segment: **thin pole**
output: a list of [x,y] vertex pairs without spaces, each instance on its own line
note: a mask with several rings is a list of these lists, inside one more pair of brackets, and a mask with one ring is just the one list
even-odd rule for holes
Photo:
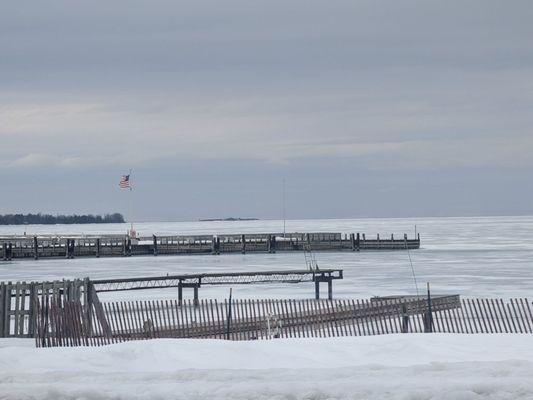
[[285,178],[283,178],[282,185],[282,207],[283,227],[283,235],[285,238],[286,230],[286,201],[285,196],[286,198],[285,187]]
[[130,191],[129,200],[129,204],[130,224],[130,236],[133,230],[133,204],[132,185],[131,187],[132,181],[132,169],[130,169],[129,172],[130,188],[129,186]]

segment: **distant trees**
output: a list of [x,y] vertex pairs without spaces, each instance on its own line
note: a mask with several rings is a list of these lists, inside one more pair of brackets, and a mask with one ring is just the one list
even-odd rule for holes
[[40,213],[36,214],[12,214],[0,215],[0,225],[13,225],[36,224],[65,224],[116,223],[124,223],[125,221],[123,215],[119,213],[107,214],[102,216],[89,214],[90,215],[58,215],[54,216],[49,214],[43,214]]

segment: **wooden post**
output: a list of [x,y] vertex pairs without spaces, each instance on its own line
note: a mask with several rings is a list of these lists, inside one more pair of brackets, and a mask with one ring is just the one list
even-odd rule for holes
[[271,248],[271,253],[276,253],[276,237],[275,235],[271,235],[271,243],[270,250]]
[[350,233],[351,250],[353,251],[357,251],[356,250],[355,234],[354,233]]
[[427,308],[428,306],[424,320],[424,329],[425,333],[432,333],[433,331],[433,326],[432,309],[432,305],[430,291],[430,285],[428,281],[427,286]]
[[28,330],[28,337],[34,338],[35,336],[36,307],[37,295],[36,286],[34,282],[31,282],[29,286],[30,287],[29,302],[29,306],[28,311],[29,309]]
[[358,231],[356,238],[356,249],[358,253],[360,250],[360,234]]
[[226,340],[229,340],[230,338],[231,323],[232,311],[232,288],[230,288],[229,301],[227,313],[226,335]]
[[316,277],[315,280],[315,299],[318,300],[319,300],[320,296],[320,282]]
[[327,281],[328,285],[328,299],[331,300],[333,299],[332,284],[332,280],[331,278]]
[[[84,315],[87,335],[90,336],[92,333],[92,302],[93,304],[92,297],[91,283],[89,278],[84,278]],[[44,299],[44,291],[44,285],[42,295]]]
[[220,238],[218,237],[213,237],[212,242],[212,254],[215,255],[219,255],[220,253]]
[[4,312],[5,308],[6,296],[6,284],[2,283],[0,283],[0,337],[4,337],[4,333],[5,317]]
[[96,241],[96,257],[99,258],[100,256],[100,252],[101,242],[100,238],[97,238]]
[[178,302],[179,306],[181,306],[183,301],[183,290],[182,281],[180,280],[178,284]]
[[407,307],[405,303],[403,303],[402,306],[402,333],[408,333],[409,329],[409,316],[407,312]]
[[3,253],[3,260],[6,261],[7,259],[7,243],[4,242],[2,245]]
[[70,258],[70,239],[67,238],[66,240],[65,247],[65,258]]
[[243,233],[241,236],[241,250],[242,254],[245,254],[246,252],[246,241],[245,236]]
[[194,294],[194,298],[193,303],[195,307],[198,307],[199,304],[198,291],[199,286],[196,286],[196,284],[193,288]]
[[157,236],[155,235],[153,235],[153,255],[156,256],[158,255],[158,251]]
[[37,236],[34,236],[33,239],[34,257],[35,261],[36,260],[39,258],[38,249],[38,240]]

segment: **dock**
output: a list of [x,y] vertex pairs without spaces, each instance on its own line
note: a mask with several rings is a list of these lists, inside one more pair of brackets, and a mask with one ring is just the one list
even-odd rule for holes
[[147,255],[193,255],[208,254],[217,255],[229,253],[269,253],[299,251],[354,251],[383,251],[416,249],[420,248],[420,235],[414,238],[408,238],[407,233],[398,239],[392,235],[386,238],[377,235],[372,238],[360,233],[347,234],[324,232],[313,233],[276,233],[217,235],[187,235],[131,237],[127,235],[88,235],[78,236],[74,235],[34,236],[0,236],[0,260],[55,258],[71,259],[81,257],[125,257]]

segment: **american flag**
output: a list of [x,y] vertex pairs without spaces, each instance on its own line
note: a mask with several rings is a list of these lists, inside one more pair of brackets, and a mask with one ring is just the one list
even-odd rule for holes
[[128,188],[131,190],[132,188],[130,184],[130,176],[129,174],[127,175],[123,175],[121,178],[119,185],[121,189],[125,189]]

